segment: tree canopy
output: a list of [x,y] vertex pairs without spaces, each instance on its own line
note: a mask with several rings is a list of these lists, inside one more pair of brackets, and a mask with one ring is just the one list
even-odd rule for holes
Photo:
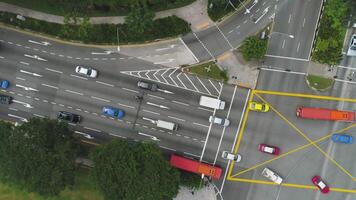
[[92,174],[98,186],[104,194],[105,198],[109,200],[113,199],[120,200],[135,200],[139,199],[152,200],[162,200],[171,199],[177,194],[179,186],[179,174],[177,170],[170,167],[168,163],[162,156],[160,151],[156,145],[148,143],[137,143],[131,144],[126,141],[120,140],[115,140],[108,144],[98,147],[91,157],[95,163],[95,166],[92,170]]
[[249,37],[244,41],[242,46],[241,49],[242,54],[244,59],[248,61],[255,59],[259,60],[260,59],[265,55],[267,48],[267,41],[265,40],[260,39],[256,36],[252,36],[250,37]]
[[137,4],[133,6],[132,7],[130,13],[126,16],[125,21],[131,33],[132,34],[138,37],[142,35],[145,32],[149,31],[153,26],[153,21],[155,14],[155,13],[148,9],[145,3],[141,3],[143,4]]
[[14,183],[30,191],[39,193],[46,196],[55,195],[62,191],[65,187],[73,184],[74,180],[76,149],[72,131],[69,129],[67,124],[56,120],[33,118],[28,122],[20,126],[15,127],[8,123],[0,122],[1,147],[0,148],[0,179]]

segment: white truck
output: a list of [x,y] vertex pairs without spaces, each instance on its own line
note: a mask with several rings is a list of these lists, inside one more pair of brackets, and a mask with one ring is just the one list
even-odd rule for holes
[[199,105],[206,107],[215,109],[224,110],[225,106],[225,101],[223,101],[219,99],[214,98],[205,96],[201,96],[200,98]]
[[174,123],[161,120],[157,120],[156,123],[157,127],[162,128],[169,130],[178,130],[178,125]]
[[277,184],[281,184],[283,180],[279,175],[270,169],[268,168],[264,168],[263,172],[262,170],[262,175],[272,181]]

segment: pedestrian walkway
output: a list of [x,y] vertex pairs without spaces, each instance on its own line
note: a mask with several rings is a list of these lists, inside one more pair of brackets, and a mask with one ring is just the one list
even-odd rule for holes
[[209,187],[203,187],[202,189],[198,190],[192,190],[188,188],[184,187],[181,187],[178,194],[173,200],[216,200],[216,197],[215,192],[213,188],[208,186]]
[[[214,23],[208,18],[207,9],[208,0],[196,0],[195,2],[189,5],[183,7],[162,11],[156,13],[155,19],[157,19],[175,15],[181,18],[190,23],[193,31],[203,29],[208,27]],[[4,11],[21,15],[25,17],[29,17],[40,20],[55,23],[64,24],[64,17],[62,16],[54,15],[29,9],[6,3],[0,1],[0,11]],[[125,16],[114,16],[110,17],[91,17],[89,21],[93,24],[103,24],[107,23],[118,24],[123,24],[125,21]]]

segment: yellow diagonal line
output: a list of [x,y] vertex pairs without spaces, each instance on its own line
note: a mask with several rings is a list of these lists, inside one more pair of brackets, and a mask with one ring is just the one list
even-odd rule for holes
[[[238,141],[237,139],[236,145],[233,152],[236,154],[239,147],[242,136],[244,132],[244,130],[248,116],[249,111],[248,106],[250,105],[248,105],[251,101],[252,100],[255,93],[254,94],[254,90],[252,90],[252,91],[249,98],[245,114],[243,117],[243,120],[242,125],[240,129],[239,133],[235,133],[238,134],[239,134]],[[229,169],[227,177],[228,177],[228,179],[231,174],[232,170],[234,166],[234,162],[232,162]]]
[[354,102],[355,104],[356,100],[356,99],[343,98],[337,97],[326,96],[314,95],[305,94],[295,93],[280,92],[274,91],[256,90],[255,89],[255,94],[268,94],[272,95],[287,96],[296,97],[309,98],[314,99],[331,100],[337,101]]
[[[315,143],[300,130],[292,123],[285,117],[273,107],[270,104],[270,108],[280,117],[296,131],[310,143],[316,148],[325,156],[338,167],[353,180],[354,178],[348,171],[339,164],[324,151]],[[265,103],[269,103],[267,101],[258,94],[256,93],[255,95],[259,98]]]

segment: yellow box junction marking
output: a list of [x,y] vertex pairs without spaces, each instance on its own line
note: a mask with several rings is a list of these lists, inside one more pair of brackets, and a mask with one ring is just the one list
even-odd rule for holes
[[[263,162],[253,166],[238,173],[231,176],[232,170],[234,165],[234,161],[230,166],[227,179],[227,180],[243,182],[272,185],[275,185],[275,183],[267,181],[249,179],[239,178],[235,177],[267,164],[273,161],[284,157],[298,151],[308,147],[312,145],[318,149],[327,159],[331,161],[354,181],[356,180],[356,178],[354,177],[345,169],[332,158],[317,145],[317,143],[330,137],[335,133],[340,133],[345,131],[351,128],[356,126],[356,124],[353,124],[342,129],[328,134],[327,135],[313,141],[309,138],[292,123],[267,102],[264,98],[263,98],[258,94],[265,94],[285,96],[316,99],[337,101],[354,102],[356,103],[356,99],[341,98],[315,95],[304,94],[294,93],[278,92],[274,91],[252,90],[248,103],[252,101],[254,95],[256,95],[259,99],[265,103],[269,104],[271,109],[284,121],[296,131],[304,138],[310,143],[302,146],[285,153],[279,156]],[[238,139],[236,145],[234,149],[234,153],[237,153],[244,131],[246,124],[249,111],[248,107],[243,118],[243,122],[240,130]],[[301,188],[310,189],[316,189],[315,186],[295,184],[286,183],[282,183],[282,186]],[[331,191],[341,192],[356,193],[356,190],[347,189],[339,188],[330,188]]]

